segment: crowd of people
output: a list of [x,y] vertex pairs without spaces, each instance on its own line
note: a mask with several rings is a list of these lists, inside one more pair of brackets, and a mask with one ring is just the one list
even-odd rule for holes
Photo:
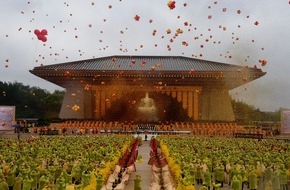
[[247,127],[236,123],[221,123],[217,122],[209,123],[179,122],[171,123],[167,122],[151,124],[139,124],[131,122],[117,122],[95,121],[88,121],[71,120],[58,123],[53,123],[48,126],[42,127],[38,127],[30,128],[30,133],[36,133],[41,135],[46,134],[55,135],[53,134],[68,135],[82,135],[87,134],[91,135],[101,133],[125,133],[148,132],[157,133],[159,132],[171,134],[174,133],[180,133],[185,132],[189,134],[200,136],[222,136],[233,137],[237,134],[254,134],[259,135],[263,138],[267,136],[272,136],[272,133],[264,130],[260,128]]

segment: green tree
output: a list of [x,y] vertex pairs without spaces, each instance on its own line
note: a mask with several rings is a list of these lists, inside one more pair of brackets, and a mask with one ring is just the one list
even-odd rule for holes
[[258,109],[253,106],[252,106],[240,101],[232,100],[232,104],[236,120],[238,121],[242,121],[246,123],[249,123],[255,121],[280,121],[280,116],[281,110],[279,110],[272,112],[264,112],[259,109]]
[[0,105],[15,106],[16,108],[16,118],[54,118],[58,117],[58,113],[59,113],[64,95],[64,91],[56,91],[52,93],[46,90],[42,89],[38,87],[31,87],[18,82],[8,83],[4,82],[0,82]]

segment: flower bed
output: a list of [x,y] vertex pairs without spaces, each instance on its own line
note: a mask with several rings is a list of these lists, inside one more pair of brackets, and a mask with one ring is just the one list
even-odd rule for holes
[[107,136],[100,135],[96,136],[91,136],[63,137],[59,136],[34,138],[20,141],[9,139],[0,139],[0,162],[3,163],[0,172],[0,178],[5,180],[3,183],[9,186],[14,186],[14,190],[21,190],[21,185],[23,190],[39,187],[37,189],[50,188],[55,188],[59,190],[70,189],[99,190],[106,182],[120,160],[134,141],[134,137],[122,135],[113,135]]
[[[171,173],[174,177],[177,185],[177,189],[193,189],[198,184],[209,187],[214,186],[216,187],[226,185],[230,186],[234,189],[239,189],[242,185],[249,184],[250,188],[254,188],[259,185],[267,186],[284,185],[290,180],[290,145],[281,141],[271,140],[263,140],[261,141],[249,139],[220,138],[210,137],[203,137],[161,136],[157,138],[160,143],[160,147],[168,163]],[[266,176],[274,176],[268,178]]]

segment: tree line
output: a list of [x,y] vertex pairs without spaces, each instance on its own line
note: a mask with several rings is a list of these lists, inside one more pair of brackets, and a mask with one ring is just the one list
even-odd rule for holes
[[61,107],[64,95],[64,91],[59,91],[57,90],[52,93],[46,90],[42,89],[38,87],[31,87],[18,82],[0,82],[0,105],[5,106],[15,106],[16,110],[15,117],[18,118],[42,118],[40,119],[49,118],[57,118]]

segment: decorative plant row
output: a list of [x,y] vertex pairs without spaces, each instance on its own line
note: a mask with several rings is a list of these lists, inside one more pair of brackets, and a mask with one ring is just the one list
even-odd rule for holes
[[148,162],[148,164],[152,165],[152,175],[150,187],[150,190],[154,190],[158,189],[163,190],[171,190],[175,189],[175,185],[173,181],[172,182],[172,177],[170,173],[168,165],[163,153],[159,150],[157,143],[157,141],[154,137],[150,142],[151,149],[150,154],[150,158]]
[[64,137],[60,136],[35,138],[20,141],[11,139],[0,139],[0,162],[3,163],[0,169],[0,185],[4,190],[6,186],[10,186],[14,190],[46,189],[67,190],[100,190],[108,180],[111,173],[120,163],[124,163],[120,168],[126,168],[130,167],[137,156],[137,144],[133,136],[117,135],[113,135],[107,136],[99,135],[97,136],[76,136]]
[[116,164],[113,172],[109,177],[106,183],[102,188],[101,190],[112,190],[114,189],[119,190],[123,190],[127,184],[130,176],[132,173],[136,171],[135,162],[138,156],[138,148],[141,143],[140,139],[136,137],[132,144],[125,152],[119,161],[118,164]]
[[205,190],[213,186],[217,189],[226,185],[235,190],[239,190],[246,187],[253,189],[263,188],[276,189],[280,189],[280,186],[285,187],[290,179],[290,144],[284,142],[270,139],[261,141],[250,139],[239,139],[215,137],[207,137],[159,136],[158,139],[162,153],[163,153],[168,163],[168,165],[177,185],[177,189],[194,189],[196,184],[203,185]]

